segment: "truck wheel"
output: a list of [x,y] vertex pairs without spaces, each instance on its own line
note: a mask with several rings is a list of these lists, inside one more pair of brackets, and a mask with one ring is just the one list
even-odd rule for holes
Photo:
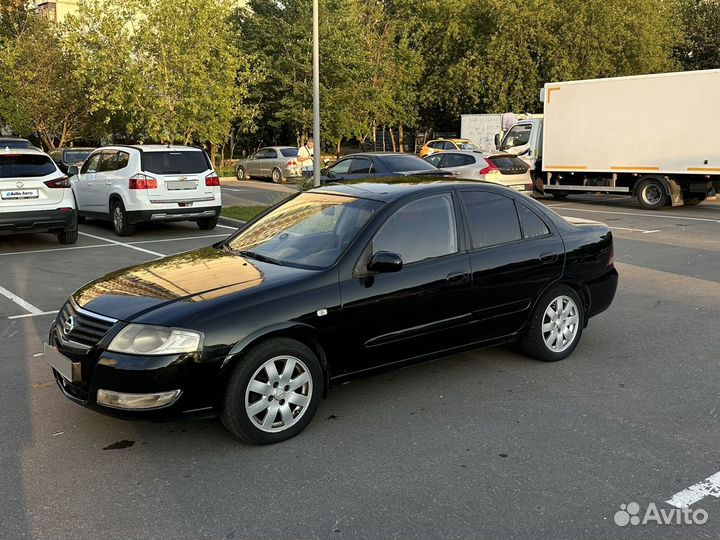
[[655,210],[660,209],[666,206],[668,201],[668,195],[663,184],[659,179],[653,178],[649,178],[642,181],[639,186],[637,192],[637,198],[641,206],[646,209]]

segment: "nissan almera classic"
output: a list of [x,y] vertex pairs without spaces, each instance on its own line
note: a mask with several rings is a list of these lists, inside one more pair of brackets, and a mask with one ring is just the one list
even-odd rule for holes
[[498,185],[403,179],[384,182],[332,185],[301,193],[269,209],[218,244],[114,272],[84,286],[70,297],[51,327],[45,354],[61,391],[73,401],[106,412],[145,417],[183,413],[217,413],[228,430],[245,441],[260,444],[277,442],[295,436],[309,423],[329,386],[359,373],[417,361],[475,347],[485,347],[516,340],[527,354],[544,362],[565,359],[576,348],[589,318],[608,308],[616,291],[618,275],[613,263],[613,237],[607,226],[596,222],[571,223],[530,198]]

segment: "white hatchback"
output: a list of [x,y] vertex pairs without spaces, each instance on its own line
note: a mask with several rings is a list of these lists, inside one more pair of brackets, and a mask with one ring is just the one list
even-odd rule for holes
[[35,148],[0,148],[0,233],[50,232],[56,234],[61,244],[73,244],[78,240],[78,218],[74,199],[69,180],[58,168],[50,156]]
[[78,203],[78,209],[81,220],[87,217],[111,220],[116,234],[122,236],[133,234],[136,224],[144,222],[175,221],[195,221],[201,230],[210,230],[216,226],[221,209],[221,196],[220,181],[203,149],[185,146],[143,145],[122,146],[118,145],[99,148],[86,159],[81,168],[70,167],[72,187]]
[[458,151],[437,152],[423,159],[439,168],[451,172],[456,178],[466,180],[482,180],[503,185],[527,194],[532,194],[533,186],[528,164],[520,158],[513,154],[497,153],[486,154],[476,151]]

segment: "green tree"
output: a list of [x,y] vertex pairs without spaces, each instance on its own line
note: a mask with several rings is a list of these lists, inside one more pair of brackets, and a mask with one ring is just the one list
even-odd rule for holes
[[720,68],[720,0],[681,0],[681,9],[684,37],[676,52],[676,57],[686,70],[712,69]]

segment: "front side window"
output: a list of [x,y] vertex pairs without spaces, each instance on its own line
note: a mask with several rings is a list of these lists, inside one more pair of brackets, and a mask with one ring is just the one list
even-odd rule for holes
[[436,167],[440,167],[440,163],[442,160],[444,156],[444,154],[434,154],[428,157],[424,160]]
[[81,170],[81,174],[90,173],[95,173],[97,170],[101,155],[100,153],[91,156],[83,165]]
[[351,164],[353,159],[346,159],[338,162],[329,169],[329,171],[336,175],[341,174],[346,174],[350,169]]
[[500,150],[504,150],[529,144],[530,135],[532,129],[532,125],[528,124],[526,125],[516,125],[510,129],[502,143]]
[[461,191],[460,195],[467,215],[472,245],[474,249],[512,242],[522,238],[519,220],[514,201],[510,198],[504,196],[482,191]]
[[322,269],[334,264],[346,248],[368,221],[383,204],[377,201],[340,195],[308,192],[298,195],[270,212],[230,239],[227,245],[231,251],[243,256],[277,264],[310,269]]
[[204,172],[211,168],[208,161],[203,151],[170,151],[152,151],[143,153],[143,166],[145,171],[158,174],[195,174]]
[[424,198],[411,202],[395,212],[383,225],[372,240],[372,252],[387,251],[399,254],[405,264],[442,256],[457,252],[458,247],[455,217],[451,194],[443,194]]
[[370,173],[371,169],[372,163],[369,159],[365,158],[354,158],[352,162],[349,172],[351,174],[365,174]]

